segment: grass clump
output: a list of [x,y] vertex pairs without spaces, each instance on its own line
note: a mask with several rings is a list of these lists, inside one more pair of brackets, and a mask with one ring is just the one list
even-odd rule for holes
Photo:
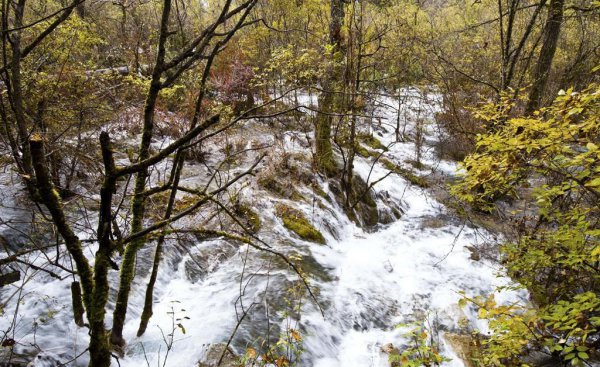
[[282,219],[284,227],[298,235],[301,239],[321,244],[325,244],[326,242],[324,237],[321,232],[316,229],[308,220],[301,211],[292,208],[284,204],[278,204],[276,207],[276,215]]
[[379,160],[384,166],[387,169],[401,176],[407,180],[412,184],[418,186],[422,188],[429,188],[429,182],[425,179],[417,175],[408,169],[403,168],[396,164],[385,158]]

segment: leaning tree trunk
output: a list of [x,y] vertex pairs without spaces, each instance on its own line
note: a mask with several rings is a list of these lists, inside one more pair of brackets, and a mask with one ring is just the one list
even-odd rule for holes
[[[138,337],[144,334],[147,328],[149,321],[153,314],[154,287],[157,279],[158,271],[162,256],[163,247],[165,240],[165,236],[161,235],[158,240],[156,246],[151,274],[146,288],[144,305],[139,327],[137,333]],[[168,203],[165,212],[164,219],[167,220],[171,217],[175,203],[180,178],[185,158],[185,152],[179,151],[175,157],[173,169],[171,174],[173,178],[173,187],[170,194]]]
[[551,0],[548,17],[544,29],[543,42],[537,64],[534,71],[534,79],[525,113],[530,114],[541,107],[543,98],[551,68],[557,45],[563,19],[564,5],[564,0]]
[[[101,236],[93,271],[84,253],[81,242],[68,223],[61,200],[52,181],[48,168],[43,140],[40,136],[34,135],[29,141],[32,154],[33,169],[35,170],[36,181],[40,199],[46,206],[54,224],[64,241],[67,249],[74,260],[81,283],[82,299],[86,310],[89,323],[90,335],[89,349],[90,357],[89,367],[109,367],[111,362],[110,348],[104,323],[105,307],[108,296],[108,288],[107,269],[108,257],[111,249],[105,245],[110,227],[98,232]],[[111,198],[114,186],[104,184],[105,193]],[[102,197],[102,208],[110,207],[110,201],[108,202]],[[101,217],[110,216],[110,212],[101,213]],[[104,138],[108,145],[108,135],[104,133]],[[101,221],[99,227],[105,228]],[[116,182],[111,178],[110,182]]]

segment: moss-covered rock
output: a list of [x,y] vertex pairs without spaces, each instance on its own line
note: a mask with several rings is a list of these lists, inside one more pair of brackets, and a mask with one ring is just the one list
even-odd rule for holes
[[329,185],[330,189],[339,205],[343,207],[347,216],[356,223],[366,228],[375,227],[379,222],[379,211],[372,191],[360,176],[354,174],[352,181],[352,186],[349,201],[352,208],[346,208],[346,194],[342,188],[339,181],[331,179]]
[[274,176],[264,175],[259,177],[257,181],[259,185],[265,189],[282,197],[296,201],[301,201],[305,200],[304,196],[297,191],[290,182],[284,182],[277,180]]
[[379,139],[374,136],[370,134],[360,134],[359,136],[359,140],[368,146],[373,149],[386,151],[389,149],[384,145],[383,145]]
[[320,185],[316,183],[311,183],[311,189],[312,189],[314,194],[328,201],[330,200],[329,197],[326,192],[322,189]]
[[326,240],[320,231],[317,230],[299,210],[290,207],[284,204],[278,204],[276,207],[276,215],[282,220],[284,227],[298,235],[301,239],[321,244],[325,244]]
[[236,204],[235,207],[235,212],[240,218],[242,223],[246,225],[244,226],[253,233],[257,233],[260,229],[262,224],[259,215],[248,206],[243,204]]
[[396,164],[385,158],[381,158],[379,161],[383,164],[385,168],[401,176],[407,180],[412,184],[424,188],[429,188],[429,182],[425,179],[417,175],[409,169],[403,168]]
[[381,153],[375,152],[377,151],[372,151],[366,148],[360,144],[356,144],[355,151],[359,156],[366,158],[378,156]]

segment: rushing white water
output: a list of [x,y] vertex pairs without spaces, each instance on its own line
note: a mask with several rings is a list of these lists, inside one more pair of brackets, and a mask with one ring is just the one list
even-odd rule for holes
[[[320,367],[389,366],[388,356],[380,351],[383,344],[405,345],[405,328],[396,328],[398,324],[424,319],[434,320],[441,334],[446,330],[456,330],[459,317],[466,317],[480,329],[486,329],[468,309],[464,314],[457,307],[461,289],[470,295],[486,294],[508,280],[497,276],[498,270],[491,263],[471,260],[465,247],[481,241],[481,232],[452,217],[430,192],[411,185],[399,175],[390,175],[375,186],[376,191],[399,203],[404,213],[400,219],[371,233],[364,232],[349,220],[334,202],[323,201],[320,206],[277,199],[254,185],[244,192],[260,214],[263,224],[260,236],[275,249],[288,255],[301,255],[323,314],[307,296],[293,324],[302,334],[304,351],[300,365]],[[120,366],[164,365],[169,366],[195,366],[211,343],[227,342],[244,310],[250,310],[240,325],[232,346],[240,353],[260,337],[264,337],[269,326],[275,327],[270,338],[276,338],[286,319],[282,313],[288,307],[284,299],[297,276],[273,256],[221,240],[195,243],[186,253],[179,247],[169,247],[156,286],[154,314],[147,331],[141,338],[135,337],[142,307],[145,276],[151,263],[152,248],[144,249],[138,258],[139,276],[133,292],[124,333],[129,343],[125,357],[120,359]],[[21,349],[35,343],[44,353],[65,361],[85,351],[87,340],[86,329],[76,327],[71,316],[69,278],[62,280],[52,278],[30,269],[18,309],[15,302],[9,302],[0,324],[0,330],[6,330],[15,321],[11,333]],[[276,202],[286,202],[302,210],[326,236],[327,246],[300,241],[288,232],[273,213]],[[395,137],[390,126],[396,124],[395,100],[381,99],[380,107],[374,111],[383,123],[377,130],[383,143],[391,147],[386,156],[398,163],[414,158],[414,143],[394,143]],[[424,101],[421,94],[408,90],[402,118],[409,134],[417,118],[429,120],[438,107],[435,98]],[[453,164],[438,160],[431,147],[436,138],[434,130],[428,127],[422,161],[426,166],[419,174],[450,174],[456,169]],[[370,160],[358,158],[355,170],[364,180],[375,181],[389,173],[380,163],[373,166]],[[464,366],[441,337],[443,353],[452,360],[446,366]],[[286,139],[286,150],[303,150],[291,139]],[[498,299],[514,299],[518,294],[504,293]],[[172,348],[166,356],[170,333],[174,333]],[[16,287],[1,292],[4,301]],[[86,365],[84,354],[73,364]]]

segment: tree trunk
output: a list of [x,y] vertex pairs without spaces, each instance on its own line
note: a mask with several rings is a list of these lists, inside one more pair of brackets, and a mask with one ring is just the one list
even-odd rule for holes
[[80,283],[76,281],[71,283],[72,303],[74,318],[74,320],[77,326],[82,327],[84,326],[84,319],[83,321],[84,310],[82,302],[82,297]]
[[538,61],[534,71],[534,78],[532,87],[529,96],[528,104],[526,108],[526,114],[530,114],[541,107],[547,83],[560,34],[560,31],[563,19],[564,5],[564,0],[551,0],[548,16],[544,29],[543,42]]
[[[142,137],[137,160],[142,161],[149,157],[149,150],[154,130],[154,112],[158,95],[161,89],[161,78],[163,70],[166,51],[165,46],[169,33],[168,26],[171,8],[171,0],[164,0],[161,21],[161,25],[157,55],[150,86],[146,99],[143,118],[144,123]],[[111,343],[121,346],[125,344],[122,333],[127,311],[129,295],[135,271],[135,261],[138,250],[147,242],[143,236],[134,240],[125,247],[121,268],[119,289],[113,317],[113,325],[111,333]],[[145,214],[145,200],[146,180],[148,176],[148,168],[143,168],[136,175],[134,191],[132,202],[132,212],[131,233],[136,233],[142,231]]]
[[334,175],[337,171],[337,167],[333,155],[331,140],[331,131],[333,119],[332,115],[336,110],[336,102],[339,98],[336,92],[343,78],[342,71],[338,64],[343,58],[342,35],[341,33],[345,17],[343,0],[331,0],[330,5],[331,14],[330,33],[330,41],[332,48],[332,64],[329,74],[322,83],[322,91],[319,97],[319,109],[322,113],[318,114],[317,118],[315,135],[316,161],[317,170],[327,175]]
[[83,252],[80,241],[67,222],[62,203],[49,174],[42,138],[35,134],[30,140],[30,148],[35,175],[40,198],[47,208],[58,231],[63,238],[66,246],[76,265],[78,274],[82,284],[83,300],[90,326],[90,342],[89,346],[90,358],[90,367],[110,367],[111,354],[104,322],[105,306],[108,295],[108,283],[106,273],[108,259],[105,253],[108,249],[102,247],[102,241],[96,256],[95,273],[94,275]]
[[[137,334],[138,337],[144,334],[149,321],[153,314],[153,293],[161,260],[162,254],[162,250],[166,236],[161,235],[157,241],[151,274],[146,289],[144,306]],[[172,174],[174,178],[173,181],[173,187],[170,194],[166,210],[164,216],[165,219],[169,219],[172,214],[178,190],[179,181],[185,158],[185,152],[181,151],[180,150],[174,159],[174,165]]]
[[[29,130],[24,107],[21,74],[21,59],[22,55],[21,48],[21,31],[16,31],[10,40],[12,52],[12,58],[10,64],[10,88],[7,90],[16,123],[16,130],[19,143],[20,155],[20,159],[16,162],[20,173],[23,177],[30,196],[34,200],[38,199],[37,191],[34,184],[33,177],[34,173],[29,140]],[[20,28],[23,24],[23,20],[25,8],[25,0],[19,0],[14,9],[15,16],[14,23],[14,28]],[[4,37],[10,38],[10,33]]]

